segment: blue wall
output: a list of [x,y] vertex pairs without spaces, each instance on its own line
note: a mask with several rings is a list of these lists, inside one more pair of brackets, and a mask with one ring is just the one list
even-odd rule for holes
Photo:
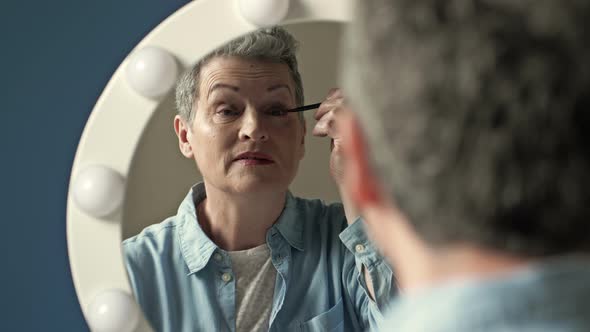
[[65,226],[66,197],[71,167],[78,141],[86,121],[97,99],[113,72],[133,47],[161,21],[189,1],[185,0],[20,1],[2,0],[0,4],[0,133],[0,207],[1,211],[0,244],[1,265],[0,274],[0,331],[87,331],[72,283],[66,249]]

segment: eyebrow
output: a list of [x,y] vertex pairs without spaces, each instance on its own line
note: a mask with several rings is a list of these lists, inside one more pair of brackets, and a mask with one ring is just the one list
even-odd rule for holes
[[214,90],[219,89],[223,89],[223,88],[232,90],[233,91],[238,92],[239,90],[240,89],[236,86],[231,85],[222,83],[216,83],[210,88],[207,94],[207,98],[209,98],[209,97]]
[[[229,89],[236,92],[239,92],[239,87],[223,83],[215,83],[209,90],[207,94],[207,98],[210,98],[209,97],[214,90],[221,89]],[[272,92],[277,90],[281,88],[286,88],[291,96],[293,95],[289,86],[285,84],[275,84],[277,85],[270,86],[267,90],[268,92]]]
[[274,85],[268,88],[267,91],[270,92],[274,91],[280,88],[286,88],[291,95],[293,95],[292,94],[291,90],[289,86],[285,84],[276,84],[278,85]]

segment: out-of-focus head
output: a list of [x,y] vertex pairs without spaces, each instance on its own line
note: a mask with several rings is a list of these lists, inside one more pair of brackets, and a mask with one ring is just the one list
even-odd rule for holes
[[196,64],[194,68],[180,79],[176,92],[178,113],[174,124],[179,140],[179,147],[185,157],[194,159],[208,188],[234,193],[285,192],[297,173],[298,165],[304,154],[305,123],[299,114],[285,112],[303,103],[303,91],[295,54],[297,44],[294,38],[281,27],[256,31],[239,38],[221,47]]
[[522,0],[363,0],[356,3],[356,19],[349,29],[344,51],[343,82],[349,104],[356,113],[369,145],[371,165],[387,194],[407,217],[415,232],[431,246],[442,247],[458,243],[467,243],[516,255],[533,256],[557,254],[590,249],[590,206],[587,201],[590,194],[590,48],[587,37],[590,26],[590,2],[583,0]]

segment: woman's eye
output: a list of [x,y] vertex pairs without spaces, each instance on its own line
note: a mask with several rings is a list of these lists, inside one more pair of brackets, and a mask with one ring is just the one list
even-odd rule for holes
[[217,111],[216,114],[225,117],[229,117],[236,116],[240,114],[240,112],[236,110],[228,108],[224,108]]
[[267,114],[274,116],[284,116],[288,114],[287,110],[285,108],[281,107],[273,107],[267,111]]

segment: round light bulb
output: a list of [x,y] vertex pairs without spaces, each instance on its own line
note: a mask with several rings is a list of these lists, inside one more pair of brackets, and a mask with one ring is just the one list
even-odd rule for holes
[[238,0],[239,9],[242,15],[246,20],[255,25],[261,27],[265,27],[277,25],[279,23],[286,17],[289,7],[289,0]]
[[162,96],[168,93],[175,83],[178,75],[178,66],[174,57],[166,51],[157,47],[148,46],[136,52],[132,57],[126,69],[127,81],[134,90],[145,97],[154,99]]
[[113,289],[102,292],[95,297],[88,308],[88,322],[90,327],[93,332],[133,332],[138,324],[140,313],[138,306],[132,297],[122,290]]
[[82,210],[91,215],[98,218],[107,216],[116,211],[121,205],[124,197],[125,185],[125,179],[117,172],[107,167],[99,165],[93,165],[82,170],[77,176],[73,184],[73,199]]

